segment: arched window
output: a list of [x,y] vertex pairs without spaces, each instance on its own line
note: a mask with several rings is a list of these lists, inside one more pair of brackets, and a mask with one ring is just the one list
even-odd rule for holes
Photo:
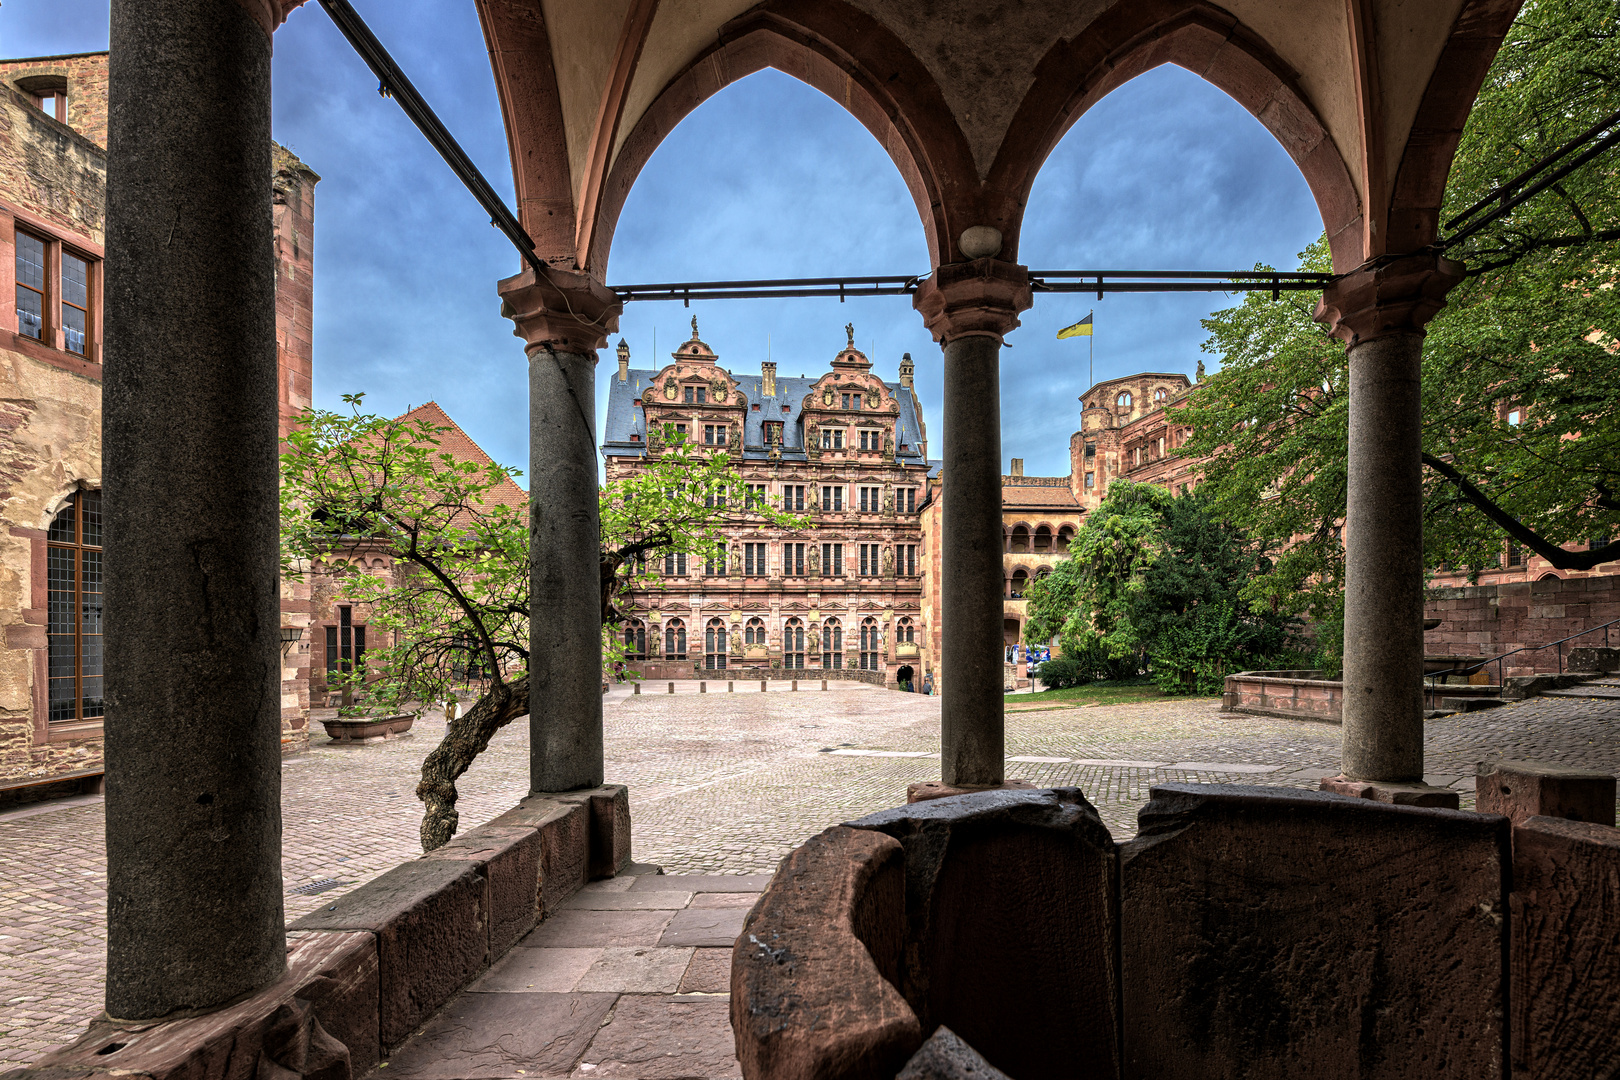
[[764,623],[759,617],[749,618],[745,625],[744,632],[744,644],[751,647],[757,646],[762,647],[766,645],[766,631]]
[[1011,550],[1016,553],[1027,553],[1030,549],[1030,536],[1027,527],[1019,525],[1012,530],[1012,538]]
[[665,625],[664,633],[665,641],[665,659],[672,660],[685,660],[687,649],[686,629],[682,620],[678,619],[670,619]]
[[860,669],[878,671],[881,655],[880,632],[875,618],[868,617],[862,620],[860,627]]
[[783,639],[784,666],[791,669],[803,669],[805,665],[805,626],[799,618],[790,618],[784,626]]
[[840,621],[836,618],[829,618],[823,623],[822,640],[822,668],[842,668],[842,630]]
[[1049,553],[1052,549],[1052,534],[1049,526],[1041,525],[1035,530],[1034,537],[1033,550],[1038,553]]
[[102,518],[100,490],[76,492],[52,521],[47,540],[49,722],[103,718]]
[[726,623],[722,618],[710,619],[705,628],[704,651],[704,665],[706,670],[725,670],[727,666],[728,641]]
[[646,656],[646,624],[639,619],[630,619],[624,625],[624,650],[628,660],[644,660]]
[[1074,527],[1069,525],[1064,525],[1059,528],[1056,538],[1056,545],[1055,550],[1060,553],[1066,553],[1069,549],[1070,543],[1076,531]]
[[1028,572],[1023,568],[1019,568],[1014,571],[1011,581],[1011,598],[1016,599],[1022,598],[1028,583]]
[[915,626],[911,617],[902,617],[898,622],[896,628],[896,643],[915,643]]
[[1168,391],[1163,387],[1155,389],[1153,396],[1153,400],[1157,403],[1161,403],[1168,399]]
[[1121,392],[1116,399],[1116,406],[1123,408],[1130,408],[1132,404],[1132,395],[1128,392]]

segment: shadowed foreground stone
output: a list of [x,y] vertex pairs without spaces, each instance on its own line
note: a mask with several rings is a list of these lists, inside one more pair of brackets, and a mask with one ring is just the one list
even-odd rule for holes
[[534,829],[482,826],[460,836],[428,854],[424,858],[483,864],[486,880],[485,908],[488,913],[489,957],[500,958],[535,926],[540,916],[540,874],[542,835]]
[[1620,1076],[1620,969],[1615,960],[1616,941],[1620,941],[1620,830],[1592,823],[1532,817],[1514,829],[1513,972],[1512,989],[1514,1076],[1537,1080]]
[[969,1045],[947,1027],[941,1025],[912,1057],[895,1080],[1012,1080],[1006,1074],[996,1069]]
[[457,860],[424,858],[402,864],[293,923],[294,930],[368,930],[376,934],[380,971],[379,1028],[384,1049],[399,1045],[423,1022],[488,965],[488,914],[485,908],[487,882],[481,865]]
[[1114,1076],[1118,1063],[1116,849],[1108,830],[1078,788],[1031,791],[993,791],[927,801],[873,814],[849,825],[885,833],[899,840],[905,848],[907,934],[902,986],[925,1028],[947,1024],[995,1066],[1018,1078]]
[[427,1023],[424,1029],[396,1052],[381,1075],[409,1077],[416,1080],[492,1080],[526,1075],[540,1077],[565,1076],[585,1051],[614,1004],[617,995],[607,993],[465,993]]
[[904,877],[901,844],[879,833],[834,826],[791,851],[748,918],[732,952],[731,1019],[743,1074],[753,1080],[891,1080],[922,1040],[918,1019],[896,987],[904,935]]
[[1503,814],[1518,825],[1534,815],[1614,826],[1616,818],[1616,778],[1610,774],[1526,761],[1502,761],[1493,764],[1490,772],[1476,775],[1476,807],[1479,812]]
[[1152,788],[1152,801],[1141,810],[1139,838],[1120,849],[1125,1075],[1134,1080],[1312,1077],[1501,1076],[1504,1068],[1504,950],[1508,823],[1502,817],[1396,805],[1313,792],[1231,785],[1166,784]]

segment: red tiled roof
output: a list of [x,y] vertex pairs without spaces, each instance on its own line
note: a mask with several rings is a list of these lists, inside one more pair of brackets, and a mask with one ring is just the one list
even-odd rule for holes
[[[473,463],[480,466],[491,464],[492,460],[436,402],[430,401],[412,409],[397,419],[411,422],[422,420],[434,427],[450,429],[438,433],[439,449],[452,455],[457,461]],[[521,511],[527,511],[528,497],[526,492],[508,478],[485,495],[486,501],[510,506]]]
[[1068,487],[1007,485],[1004,484],[1002,490],[1003,507],[1061,507],[1078,509],[1080,505]]

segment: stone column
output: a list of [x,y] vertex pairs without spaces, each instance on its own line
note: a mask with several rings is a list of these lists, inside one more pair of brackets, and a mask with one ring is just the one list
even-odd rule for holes
[[1349,381],[1348,507],[1344,530],[1346,565],[1342,750],[1343,780],[1355,785],[1423,783],[1423,557],[1420,375],[1424,325],[1443,307],[1445,293],[1462,278],[1462,266],[1441,258],[1412,256],[1378,259],[1339,279],[1325,293],[1317,317],[1348,343]]
[[530,366],[530,507],[531,623],[530,682],[531,792],[553,792],[600,786],[604,779],[600,645],[601,627],[599,487],[594,419],[596,352],[616,328],[621,305],[610,291],[585,275],[550,269],[539,281],[532,270],[499,283],[504,312],[516,323],[515,333],[525,340]]
[[913,301],[944,353],[944,477],[946,492],[942,513],[941,611],[944,631],[940,673],[951,689],[942,699],[942,781],[954,787],[997,786],[1004,781],[1004,719],[1002,625],[1003,595],[999,388],[999,352],[1005,334],[1018,326],[1017,314],[1032,303],[1026,268],[989,258],[939,267]]
[[280,697],[275,280],[272,241],[270,36],[245,6],[213,0],[114,0],[111,7],[103,428],[105,469],[107,1013],[131,1021],[212,1008],[273,982],[285,970],[280,801]]

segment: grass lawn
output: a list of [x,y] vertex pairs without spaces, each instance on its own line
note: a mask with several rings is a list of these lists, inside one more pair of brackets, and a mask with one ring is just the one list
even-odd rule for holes
[[1044,708],[1070,708],[1088,705],[1110,705],[1134,703],[1157,700],[1165,697],[1149,678],[1113,681],[1100,681],[1068,689],[1039,691],[1029,694],[1007,695],[1006,702],[1007,711],[1038,711]]

